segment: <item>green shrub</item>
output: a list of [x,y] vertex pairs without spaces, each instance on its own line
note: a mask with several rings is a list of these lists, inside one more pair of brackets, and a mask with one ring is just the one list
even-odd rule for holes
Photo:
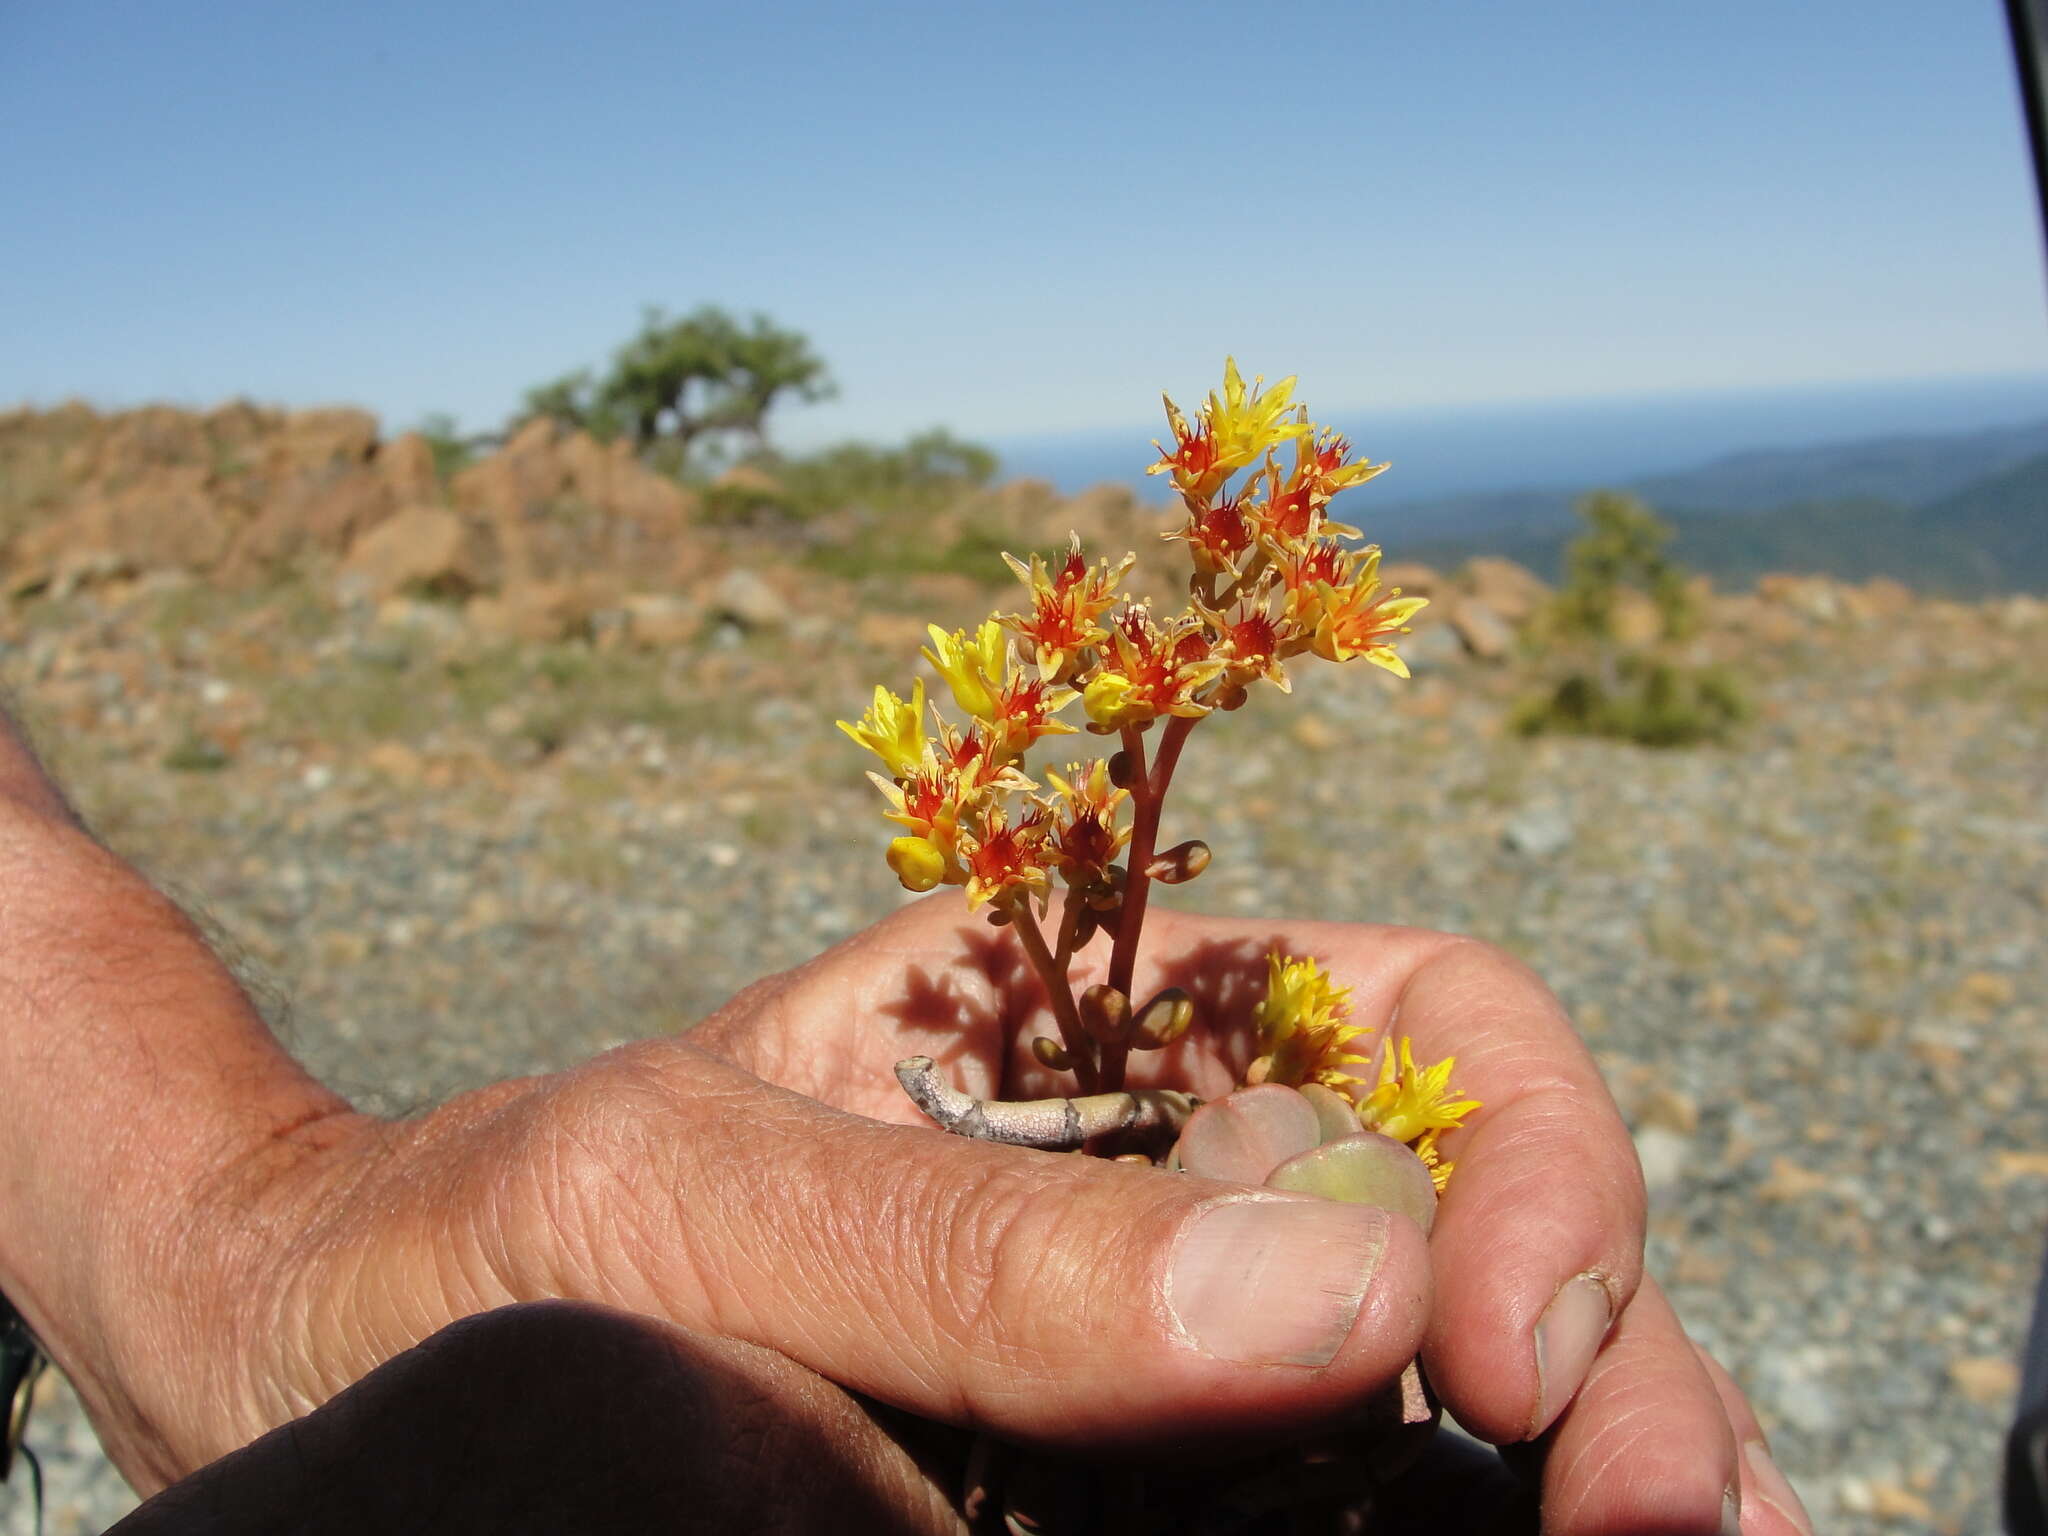
[[1568,672],[1550,692],[1524,701],[1515,711],[1513,724],[1525,736],[1556,732],[1605,736],[1655,747],[1675,747],[1720,740],[1751,716],[1751,706],[1733,676],[1721,667],[1685,668],[1667,660],[1634,655],[1619,659],[1611,686],[1585,671]]
[[[1606,736],[1654,747],[1674,747],[1724,739],[1752,713],[1736,677],[1721,667],[1687,667],[1661,651],[1696,630],[1699,618],[1683,569],[1663,555],[1672,531],[1635,497],[1602,491],[1583,500],[1578,509],[1587,529],[1568,549],[1566,581],[1532,629],[1532,639],[1557,657],[1547,689],[1515,707],[1511,724],[1525,736],[1554,732]],[[1625,589],[1644,594],[1655,604],[1660,635],[1625,647],[1616,633],[1616,610]]]
[[942,427],[910,437],[900,448],[853,442],[838,444],[804,457],[782,460],[765,466],[785,489],[788,508],[799,515],[814,516],[850,508],[886,515],[929,515],[988,485],[1000,464],[989,448],[956,438]]

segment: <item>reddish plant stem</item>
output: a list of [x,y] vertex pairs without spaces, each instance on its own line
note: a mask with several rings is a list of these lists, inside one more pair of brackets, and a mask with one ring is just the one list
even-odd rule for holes
[[[1155,758],[1146,766],[1141,735],[1130,727],[1122,735],[1131,766],[1133,829],[1126,864],[1128,874],[1111,955],[1108,983],[1137,1005],[1132,989],[1138,945],[1152,881],[1147,871],[1155,853],[1161,807],[1184,742],[1196,721],[1182,717],[1165,718]],[[1129,1043],[1104,1046],[1100,1081],[1108,1091],[1121,1090]]]
[[1056,963],[1035,915],[1030,911],[1028,897],[1013,906],[1011,925],[1045,988],[1063,1044],[1071,1058],[1079,1089],[1084,1096],[1101,1090],[1095,1054],[1095,1043],[1081,1024],[1063,960]]
[[1066,890],[1054,954],[1054,959],[1062,977],[1066,977],[1069,961],[1078,947],[1077,938],[1084,902],[1082,887],[1069,884]]

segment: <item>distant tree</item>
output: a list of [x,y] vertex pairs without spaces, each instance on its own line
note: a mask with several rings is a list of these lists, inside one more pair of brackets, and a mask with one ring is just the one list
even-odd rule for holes
[[[1659,649],[1692,633],[1699,618],[1683,569],[1664,554],[1672,530],[1641,501],[1618,492],[1596,492],[1578,505],[1586,529],[1567,551],[1565,580],[1534,633],[1561,645],[1567,663],[1540,695],[1521,702],[1513,722],[1525,735],[1556,731],[1617,737],[1650,746],[1671,747],[1724,738],[1749,716],[1750,704],[1733,675],[1718,667],[1687,666]],[[1656,640],[1623,642],[1617,634],[1616,611],[1624,589],[1647,595],[1656,607],[1661,634]]]
[[1667,638],[1681,638],[1696,621],[1683,570],[1663,554],[1673,532],[1643,501],[1626,494],[1600,490],[1583,499],[1577,508],[1587,530],[1567,548],[1565,580],[1557,598],[1555,616],[1561,628],[1595,639],[1610,635],[1614,605],[1620,590],[1629,587],[1650,597],[1659,611]]
[[474,459],[480,440],[461,433],[456,419],[447,412],[431,412],[422,417],[414,429],[427,443],[438,479],[445,481],[464,468]]
[[545,417],[604,436],[627,435],[642,454],[664,446],[678,463],[707,434],[732,433],[754,448],[764,445],[766,416],[784,397],[812,401],[827,397],[833,388],[825,366],[802,334],[782,329],[759,313],[744,324],[717,307],[706,306],[678,319],[652,308],[644,313],[640,331],[619,348],[601,378],[582,370],[538,386],[527,393],[522,419]]
[[614,424],[604,419],[596,401],[596,391],[590,371],[584,368],[534,387],[525,392],[522,409],[515,423],[540,418],[554,420],[567,427],[584,430],[605,438],[617,435]]

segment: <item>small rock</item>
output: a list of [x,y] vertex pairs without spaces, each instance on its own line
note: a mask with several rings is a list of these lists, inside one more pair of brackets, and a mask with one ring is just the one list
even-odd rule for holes
[[1652,1124],[1639,1129],[1634,1139],[1648,1194],[1655,1203],[1678,1191],[1690,1159],[1691,1143],[1689,1138],[1662,1125]]
[[698,605],[678,595],[665,593],[632,594],[621,600],[620,606],[627,616],[626,636],[632,644],[643,649],[661,650],[684,645],[695,639],[703,627],[703,614]]
[[1310,751],[1326,752],[1338,744],[1339,737],[1325,718],[1313,711],[1296,716],[1290,728],[1290,733],[1297,743]]
[[1449,624],[1468,654],[1480,660],[1499,661],[1507,657],[1513,646],[1513,632],[1505,621],[1483,602],[1476,598],[1467,598],[1457,603],[1449,617]]
[[1463,572],[1463,581],[1472,598],[1509,626],[1518,625],[1532,616],[1549,597],[1550,588],[1544,581],[1526,568],[1512,561],[1494,557],[1478,557],[1468,562]]
[[1923,1527],[1931,1525],[1934,1519],[1934,1511],[1924,1498],[1901,1485],[1882,1481],[1869,1483],[1869,1512],[1882,1519],[1909,1520]]
[[564,639],[588,621],[591,609],[582,592],[575,583],[526,581],[512,584],[496,597],[474,597],[464,608],[464,617],[478,633],[495,638],[548,642]]
[[2048,1179],[2048,1152],[2014,1151],[2007,1150],[1996,1153],[1982,1180],[1990,1187],[2001,1188],[2016,1181],[2032,1179]]
[[1683,1091],[1669,1086],[1658,1088],[1649,1095],[1640,1114],[1644,1124],[1670,1130],[1683,1136],[1691,1136],[1699,1125],[1699,1109],[1695,1100]]
[[1553,806],[1530,806],[1521,811],[1506,824],[1502,836],[1504,847],[1533,859],[1548,859],[1564,851],[1573,841],[1574,829],[1562,812]]
[[757,572],[741,567],[728,572],[712,587],[707,605],[722,618],[733,620],[744,628],[755,629],[777,627],[789,622],[789,605],[769,582]]
[[399,783],[409,784],[418,780],[422,766],[419,754],[407,745],[396,740],[380,742],[369,750],[364,760],[368,767]]
[[2012,978],[1995,972],[1977,971],[1964,976],[1957,990],[1957,1003],[1973,1011],[1991,1012],[2009,1005],[2015,997],[2015,986]]
[[2020,1374],[2014,1361],[1998,1356],[1979,1356],[1956,1359],[1950,1362],[1948,1370],[1951,1381],[1959,1392],[1971,1402],[1986,1406],[1998,1407],[2011,1403],[2017,1395]]
[[1804,1164],[1781,1155],[1773,1159],[1770,1174],[1756,1189],[1758,1199],[1774,1202],[1791,1202],[1824,1192],[1831,1188],[1831,1181],[1827,1176]]
[[1404,595],[1426,597],[1443,589],[1445,581],[1436,568],[1413,560],[1382,563],[1379,572],[1380,581],[1387,587],[1400,589]]
[[855,633],[858,643],[864,648],[881,654],[914,653],[926,640],[925,621],[910,615],[883,613],[863,613],[857,621]]

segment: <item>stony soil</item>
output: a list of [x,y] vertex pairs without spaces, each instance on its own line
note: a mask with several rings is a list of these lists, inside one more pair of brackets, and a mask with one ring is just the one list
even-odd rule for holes
[[[1634,1127],[1655,1203],[1650,1261],[1693,1328],[1749,1389],[1784,1466],[1827,1531],[1990,1533],[2016,1357],[2048,1217],[2048,1038],[2041,999],[2048,921],[2048,611],[2037,603],[1921,608],[1809,586],[1719,604],[1703,648],[1744,665],[1760,714],[1736,745],[1673,752],[1507,733],[1500,722],[1531,676],[1463,658],[1446,630],[1418,634],[1413,683],[1311,667],[1293,701],[1267,700],[1196,733],[1170,815],[1172,833],[1208,836],[1217,860],[1190,898],[1214,910],[1410,922],[1478,934],[1526,956],[1566,998]],[[311,587],[226,597],[148,579],[0,608],[0,675],[96,827],[214,925],[296,1050],[328,1081],[373,1107],[401,1113],[500,1075],[562,1066],[617,1040],[684,1027],[757,974],[803,959],[898,901],[856,755],[830,728],[877,678],[902,678],[914,627],[881,614],[853,641],[843,620],[721,621],[668,655],[486,644],[432,603],[339,608]],[[100,1530],[131,1504],[64,1390],[54,1383],[30,1433],[49,1470],[51,1536]],[[20,1478],[0,1493],[0,1533],[31,1530]]]

